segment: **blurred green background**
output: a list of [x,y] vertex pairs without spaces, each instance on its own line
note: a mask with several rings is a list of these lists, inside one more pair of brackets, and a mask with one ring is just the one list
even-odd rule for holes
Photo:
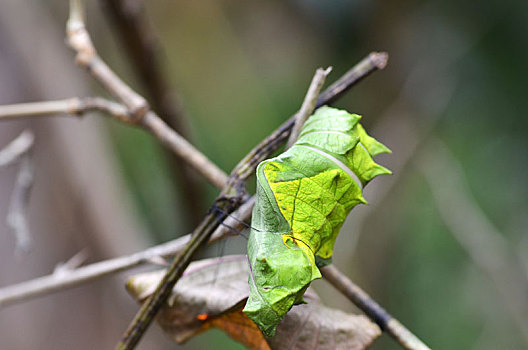
[[[377,161],[393,170],[394,176],[375,179],[364,195],[371,205],[355,209],[339,235],[334,262],[392,314],[434,349],[528,349],[528,239],[526,233],[528,226],[528,119],[524,114],[528,107],[528,3],[524,1],[332,1],[299,0],[281,1],[156,1],[145,2],[149,25],[158,37],[163,74],[188,117],[184,120],[191,142],[227,173],[255,145],[298,109],[316,68],[333,66],[327,86],[371,51],[387,51],[390,57],[387,68],[362,81],[333,105],[363,115],[363,123],[370,134],[391,148],[394,154],[379,157]],[[133,199],[130,207],[149,233],[149,243],[161,242],[189,232],[219,191],[198,179],[197,211],[189,210],[180,180],[174,177],[172,160],[155,140],[145,132],[108,120],[103,128],[115,151],[118,168]],[[102,0],[88,5],[88,27],[101,56],[134,87],[145,94],[145,84],[138,78]],[[192,340],[185,348],[243,348],[216,331]],[[345,310],[356,310],[321,280],[314,286],[329,305]],[[64,0],[39,4],[60,28],[65,23],[67,10]],[[244,241],[236,237],[224,247],[211,247],[207,254],[244,252]],[[371,349],[398,349],[398,345],[384,334]],[[167,341],[158,348],[172,348]]]

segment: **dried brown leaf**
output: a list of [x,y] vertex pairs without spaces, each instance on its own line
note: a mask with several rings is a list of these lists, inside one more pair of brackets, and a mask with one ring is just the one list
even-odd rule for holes
[[[350,349],[357,350],[367,348],[380,334],[380,329],[366,317],[357,315],[348,314],[341,311],[325,307],[313,292],[309,291],[305,294],[306,304],[295,306],[287,315],[278,328],[274,338],[265,338],[256,325],[241,311],[247,299],[249,292],[247,280],[249,272],[247,258],[243,256],[231,256],[218,259],[210,259],[192,263],[174,289],[170,298],[157,316],[157,321],[163,329],[174,341],[181,343],[211,327],[215,327],[227,333],[230,337],[252,349],[264,350],[269,349]],[[136,275],[130,278],[127,284],[128,291],[139,301],[145,300],[155,289],[164,274],[164,270]]]
[[307,349],[330,350],[339,349],[358,350],[367,348],[381,333],[379,327],[364,316],[346,313],[339,310],[326,307],[317,299],[314,300],[312,296],[305,294],[305,300],[307,304],[298,305],[293,307],[278,327],[276,334],[273,338],[268,338],[271,349]]

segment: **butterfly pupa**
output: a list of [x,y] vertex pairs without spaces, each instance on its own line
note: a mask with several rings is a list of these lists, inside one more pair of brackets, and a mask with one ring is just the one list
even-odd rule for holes
[[367,203],[362,194],[363,187],[376,176],[392,172],[373,161],[372,157],[391,150],[368,135],[359,123],[361,116],[323,105],[306,122],[295,144],[283,154],[260,163],[256,171],[257,179],[256,202],[252,215],[251,231],[248,243],[248,257],[250,265],[250,294],[244,310],[245,314],[255,322],[266,336],[273,336],[277,325],[293,305],[303,302],[302,296],[312,281],[321,277],[319,268],[331,262],[333,247],[339,231],[348,214],[355,205]]

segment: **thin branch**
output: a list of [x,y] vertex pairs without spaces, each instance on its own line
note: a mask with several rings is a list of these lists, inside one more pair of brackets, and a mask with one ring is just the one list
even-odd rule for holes
[[[23,132],[6,146],[0,150],[0,167],[9,165],[18,160],[30,150],[34,143],[34,134],[30,131],[27,130]],[[0,119],[1,117],[1,110],[0,112]]]
[[295,118],[296,119],[295,124],[292,129],[286,148],[287,149],[291,147],[294,144],[298,137],[304,124],[308,118],[313,112],[322,87],[328,75],[331,71],[333,67],[329,67],[325,70],[321,69],[323,68],[318,68],[312,80],[303,102],[300,110],[296,113]]
[[70,272],[81,266],[88,257],[88,253],[86,249],[84,249],[73,255],[70,259],[65,262],[57,264],[52,274],[56,276],[58,275],[62,275]]
[[[17,284],[0,289],[0,308],[59,291],[79,286],[104,277],[142,265],[148,264],[160,257],[168,257],[173,256],[181,251],[189,241],[192,235],[188,234],[177,239],[155,246],[134,254],[106,260],[78,268],[64,270],[63,268],[60,273],[55,273]],[[211,244],[233,234],[229,226],[238,230],[242,230],[244,226],[241,222],[248,220],[255,200],[250,199],[224,221],[225,226],[219,226],[211,236],[208,243]]]
[[151,131],[167,146],[187,163],[217,187],[221,188],[226,184],[227,178],[224,172],[220,169],[180,135],[172,129],[155,113],[151,110],[146,100],[132,89],[115,74],[98,55],[84,24],[81,0],[70,0],[70,16],[67,23],[66,29],[68,42],[71,48],[76,51],[76,62],[85,69],[108,91],[121,101],[126,107],[132,123],[136,123]]
[[10,119],[24,117],[46,116],[56,114],[61,114],[82,115],[91,111],[100,111],[108,114],[126,123],[131,123],[127,109],[124,105],[99,97],[86,97],[84,98],[73,98],[61,100],[17,104],[0,106],[0,120],[5,119]]
[[368,316],[379,325],[382,330],[386,332],[400,344],[404,349],[411,350],[429,350],[431,349],[377,303],[364,291],[360,287],[355,284],[343,274],[333,265],[329,265],[320,269],[324,278],[350,300]]
[[162,142],[166,146],[195,169],[215,186],[221,189],[226,185],[228,178],[226,174],[193,146],[187,140],[182,137],[171,128],[160,118],[153,112],[149,111],[142,120],[143,127],[148,130]]
[[146,263],[154,256],[164,256],[171,255],[180,250],[191,236],[187,235],[175,240],[153,247],[141,252],[134,254],[103,261],[68,271],[63,271],[62,273],[45,276],[0,289],[0,307],[22,302],[26,300],[51,293],[80,285],[84,283]]

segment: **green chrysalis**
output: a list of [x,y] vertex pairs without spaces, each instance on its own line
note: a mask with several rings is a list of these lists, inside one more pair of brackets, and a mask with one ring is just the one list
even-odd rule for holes
[[257,181],[256,202],[252,216],[252,228],[248,244],[248,255],[250,266],[249,286],[251,291],[244,311],[260,328],[266,336],[273,336],[277,325],[294,304],[303,303],[302,297],[311,282],[321,276],[318,268],[330,263],[337,234],[350,210],[358,204],[366,202],[362,195],[362,188],[377,175],[390,174],[389,170],[375,163],[371,157],[390,150],[367,134],[359,122],[361,117],[343,110],[322,106],[306,122],[296,143],[283,154],[260,163],[257,169]]

